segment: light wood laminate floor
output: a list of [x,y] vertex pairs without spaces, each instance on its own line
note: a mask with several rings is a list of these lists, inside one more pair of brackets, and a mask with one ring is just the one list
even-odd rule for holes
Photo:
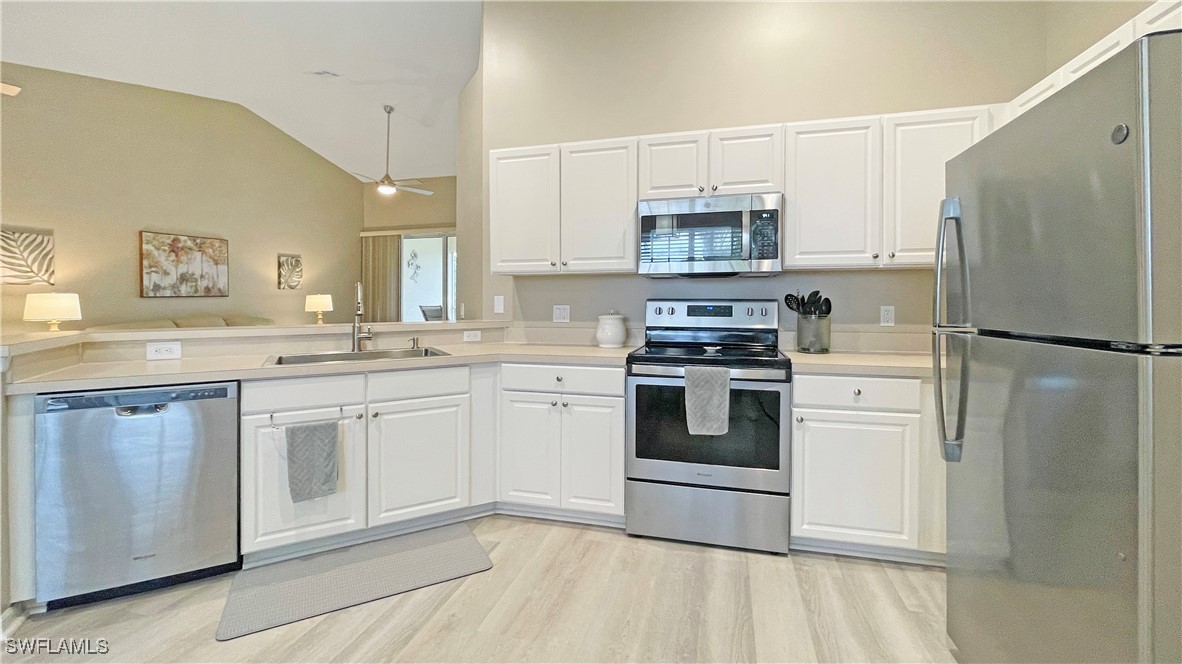
[[629,537],[618,530],[494,515],[469,523],[495,564],[489,571],[225,642],[213,640],[230,581],[229,575],[126,598],[31,617],[17,630],[16,638],[104,638],[110,643],[109,655],[3,656],[4,661],[367,662],[389,661],[668,662],[695,661],[952,662],[944,637],[944,573],[939,569],[812,554],[780,556]]

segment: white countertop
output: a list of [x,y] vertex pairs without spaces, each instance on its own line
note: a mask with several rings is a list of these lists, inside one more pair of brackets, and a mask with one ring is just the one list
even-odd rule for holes
[[[149,361],[145,360],[81,363],[12,383],[6,387],[6,394],[25,394],[231,380],[247,380],[354,373],[504,362],[525,362],[624,367],[626,354],[633,348],[607,349],[597,347],[511,343],[469,343],[436,346],[450,355],[438,357],[304,365],[264,366],[269,355],[239,355]],[[915,353],[855,353],[835,352],[819,355],[788,351],[795,373],[807,373],[925,377],[932,375],[930,355]]]

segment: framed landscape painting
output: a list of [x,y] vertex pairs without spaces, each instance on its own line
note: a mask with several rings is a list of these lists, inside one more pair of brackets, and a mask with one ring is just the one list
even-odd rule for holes
[[228,240],[222,239],[140,231],[141,280],[141,297],[225,297],[229,295]]

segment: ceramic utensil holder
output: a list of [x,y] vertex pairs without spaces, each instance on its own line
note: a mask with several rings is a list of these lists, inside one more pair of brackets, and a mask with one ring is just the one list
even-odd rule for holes
[[797,323],[796,336],[798,350],[802,352],[820,354],[829,352],[831,335],[830,317],[826,316],[797,314]]

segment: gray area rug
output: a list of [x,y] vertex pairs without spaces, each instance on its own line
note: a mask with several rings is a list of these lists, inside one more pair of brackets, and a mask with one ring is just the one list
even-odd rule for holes
[[216,640],[223,641],[397,594],[491,569],[492,563],[485,550],[466,524],[461,523],[357,545],[238,572],[233,580],[216,635]]

